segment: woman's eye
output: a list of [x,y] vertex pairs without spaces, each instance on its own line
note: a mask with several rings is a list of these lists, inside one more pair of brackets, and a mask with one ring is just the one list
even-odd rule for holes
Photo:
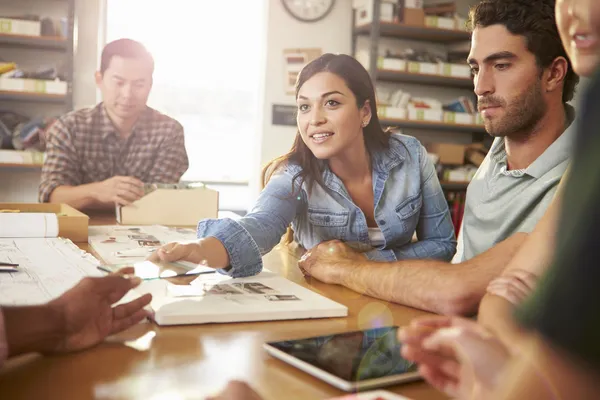
[[340,104],[340,103],[334,100],[328,100],[326,103],[326,105],[331,106],[336,106]]
[[303,112],[307,110],[308,110],[308,105],[304,104],[302,104],[298,106],[298,109]]

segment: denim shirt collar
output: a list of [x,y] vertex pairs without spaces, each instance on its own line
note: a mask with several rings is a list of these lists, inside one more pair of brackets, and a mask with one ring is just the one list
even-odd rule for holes
[[[406,150],[401,142],[391,138],[389,148],[381,152],[374,152],[372,155],[372,166],[374,174],[380,175],[384,174],[386,175],[393,169],[405,161],[406,154]],[[331,170],[327,162],[323,160],[323,181],[326,186],[334,190],[343,185],[341,181]]]

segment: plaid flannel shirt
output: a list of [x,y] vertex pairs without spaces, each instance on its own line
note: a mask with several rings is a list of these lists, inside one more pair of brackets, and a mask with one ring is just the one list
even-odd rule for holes
[[48,202],[52,191],[59,186],[73,186],[102,181],[115,176],[133,176],[146,183],[177,183],[189,165],[185,148],[183,127],[175,120],[147,107],[138,120],[130,136],[124,140],[120,138],[102,103],[95,107],[71,112],[57,120],[49,129],[47,134],[46,159],[44,163],[39,191],[39,202]]

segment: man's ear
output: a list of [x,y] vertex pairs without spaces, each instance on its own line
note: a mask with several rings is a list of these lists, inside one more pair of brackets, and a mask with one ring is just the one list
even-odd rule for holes
[[100,71],[96,71],[95,74],[95,81],[98,88],[100,88],[103,79],[103,75]]
[[569,65],[567,61],[564,57],[557,57],[552,63],[546,70],[544,74],[544,83],[546,92],[551,92],[562,89],[564,86],[564,81],[569,70]]

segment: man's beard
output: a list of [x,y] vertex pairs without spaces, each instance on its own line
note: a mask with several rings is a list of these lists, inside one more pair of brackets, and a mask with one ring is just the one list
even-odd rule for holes
[[478,107],[489,106],[500,106],[506,110],[505,115],[499,118],[493,119],[484,119],[486,131],[492,136],[497,137],[527,137],[538,122],[540,121],[547,111],[547,107],[542,94],[541,81],[537,79],[528,89],[507,105],[505,100],[498,97],[490,96],[480,99]]

